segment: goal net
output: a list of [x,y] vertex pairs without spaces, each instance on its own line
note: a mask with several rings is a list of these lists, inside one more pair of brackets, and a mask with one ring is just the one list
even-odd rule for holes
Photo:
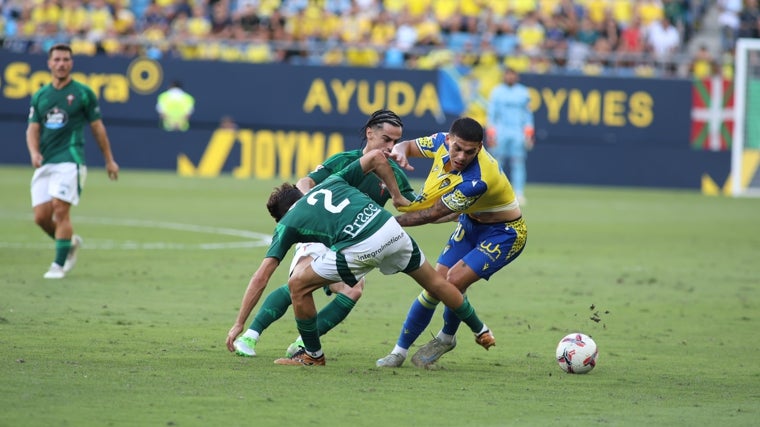
[[731,195],[736,196],[753,196],[760,197],[760,145],[760,39],[749,39],[741,38],[736,42],[734,76],[734,132],[732,145],[731,166]]

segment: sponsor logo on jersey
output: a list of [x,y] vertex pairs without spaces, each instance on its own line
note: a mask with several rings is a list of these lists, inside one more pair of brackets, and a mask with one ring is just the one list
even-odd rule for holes
[[359,212],[352,223],[345,226],[342,231],[352,237],[355,237],[380,213],[381,209],[374,204],[368,204],[363,210]]
[[476,201],[478,197],[477,196],[469,197],[464,194],[460,190],[456,189],[456,190],[442,197],[442,201],[451,209],[455,211],[463,211],[473,205]]
[[68,116],[66,111],[62,110],[57,107],[54,107],[46,113],[45,116],[44,124],[46,128],[55,130],[63,128],[66,124],[68,120]]
[[417,142],[420,147],[429,149],[433,147],[434,145],[433,138],[429,136],[425,136],[417,139]]

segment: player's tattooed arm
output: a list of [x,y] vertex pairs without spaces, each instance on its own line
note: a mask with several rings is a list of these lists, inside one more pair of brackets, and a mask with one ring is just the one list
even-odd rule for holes
[[407,212],[395,217],[401,226],[413,226],[439,222],[450,221],[449,216],[458,214],[450,209],[439,199],[434,205],[429,208],[417,211]]
[[451,212],[451,213],[440,218],[433,222],[437,224],[454,221],[458,220],[458,219],[461,214],[461,212]]

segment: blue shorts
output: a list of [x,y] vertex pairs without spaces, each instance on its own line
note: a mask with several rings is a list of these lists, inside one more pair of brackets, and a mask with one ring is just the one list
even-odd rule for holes
[[487,280],[495,273],[518,257],[525,246],[527,238],[527,227],[523,218],[508,222],[486,224],[475,221],[464,213],[459,218],[459,222],[439,257],[437,262],[450,268],[462,259],[480,277]]

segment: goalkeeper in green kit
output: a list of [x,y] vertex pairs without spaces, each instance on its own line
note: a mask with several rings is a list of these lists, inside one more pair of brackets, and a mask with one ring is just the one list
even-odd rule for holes
[[331,249],[317,258],[304,257],[299,260],[288,281],[297,326],[304,345],[290,357],[274,360],[279,365],[325,365],[325,358],[321,347],[317,325],[317,314],[312,293],[323,286],[341,281],[350,286],[357,284],[371,270],[378,268],[383,274],[406,273],[425,289],[435,295],[475,332],[476,342],[487,349],[495,344],[494,336],[477,316],[473,307],[453,285],[436,272],[425,258],[415,241],[405,232],[392,215],[355,187],[369,173],[373,172],[381,178],[391,195],[395,206],[407,206],[410,202],[401,194],[388,159],[380,150],[373,150],[304,194],[295,186],[286,183],[274,190],[266,206],[277,223],[271,244],[263,261],[251,279],[245,292],[237,318],[228,334],[226,342],[229,351],[235,351],[234,343],[272,275],[290,248],[298,242],[319,242]]

